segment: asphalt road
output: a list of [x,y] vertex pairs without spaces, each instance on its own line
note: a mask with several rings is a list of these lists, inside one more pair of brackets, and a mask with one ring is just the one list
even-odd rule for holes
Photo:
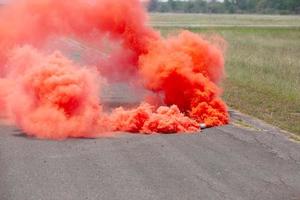
[[[19,130],[14,127],[1,125],[0,130],[0,200],[188,200],[202,199],[207,200],[229,199],[236,200],[300,200],[300,144],[291,141],[283,134],[277,130],[256,122],[247,128],[232,125],[204,130],[202,133],[189,134],[159,135],[147,135],[124,134],[112,138],[90,139],[71,139],[64,141],[51,141],[39,140],[25,137]],[[234,112],[233,118],[239,117]]]

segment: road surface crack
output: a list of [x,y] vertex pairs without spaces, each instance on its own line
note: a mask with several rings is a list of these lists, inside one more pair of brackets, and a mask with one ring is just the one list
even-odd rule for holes
[[227,196],[226,193],[220,190],[216,189],[216,187],[211,183],[209,181],[202,177],[198,174],[197,177],[199,179],[203,182],[206,183],[209,188],[210,189],[218,194],[221,198],[222,199],[233,200]]

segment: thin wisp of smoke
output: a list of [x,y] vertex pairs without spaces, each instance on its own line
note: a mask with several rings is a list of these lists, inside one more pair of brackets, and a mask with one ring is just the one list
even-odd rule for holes
[[[154,133],[189,133],[199,131],[199,123],[205,123],[209,127],[227,124],[229,120],[226,104],[220,98],[222,91],[218,85],[224,76],[224,55],[221,39],[214,40],[184,30],[176,36],[171,36],[164,38],[156,31],[147,25],[148,15],[139,0],[79,0],[67,1],[45,0],[16,0],[0,9],[0,102],[1,116],[9,120],[30,136],[47,139],[64,139],[70,137],[98,137],[110,135],[114,132],[128,132],[149,134]],[[150,96],[134,108],[127,108],[119,107],[109,112],[104,111],[100,96],[101,90],[109,83],[128,80],[134,84],[143,86],[145,90],[150,91]],[[84,46],[80,51],[80,61],[74,58],[72,48],[65,47],[61,41],[74,41]]]

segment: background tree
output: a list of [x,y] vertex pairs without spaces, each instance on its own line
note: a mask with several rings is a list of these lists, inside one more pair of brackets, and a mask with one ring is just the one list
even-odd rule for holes
[[148,9],[151,13],[152,12],[160,10],[157,8],[159,8],[159,4],[158,0],[150,0],[148,5]]
[[164,1],[154,0],[149,0],[148,7],[149,11],[154,12],[174,12],[197,13],[254,13],[277,14],[300,14],[300,0],[226,0],[222,1],[214,0],[191,0],[187,1],[173,0]]

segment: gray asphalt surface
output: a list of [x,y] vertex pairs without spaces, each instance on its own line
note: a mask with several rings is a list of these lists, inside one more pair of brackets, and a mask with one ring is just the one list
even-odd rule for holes
[[[198,199],[209,200],[229,199],[236,200],[300,200],[300,144],[291,141],[276,129],[260,123],[249,120],[253,128],[246,128],[233,125],[208,129],[200,133],[190,134],[158,135],[147,135],[124,134],[112,138],[90,139],[71,139],[64,141],[51,141],[39,140],[25,137],[19,130],[14,127],[1,125],[0,130],[0,200],[126,200],[194,200]],[[235,120],[240,115],[233,112],[232,115]]]

